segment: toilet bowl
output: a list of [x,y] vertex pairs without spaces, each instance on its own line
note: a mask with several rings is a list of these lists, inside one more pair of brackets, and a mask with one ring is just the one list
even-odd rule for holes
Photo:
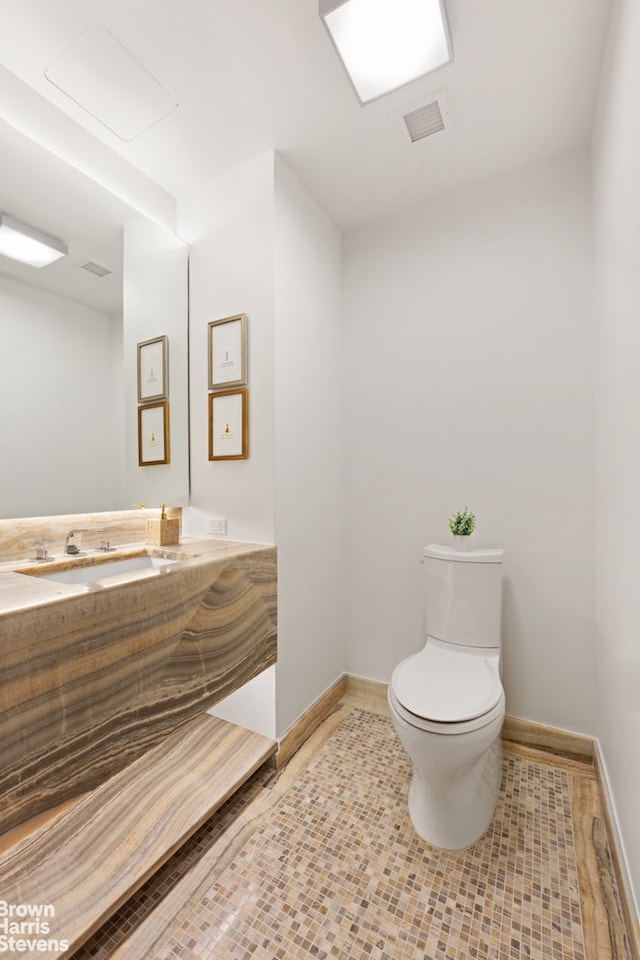
[[407,804],[417,834],[435,846],[452,850],[468,847],[485,833],[493,817],[501,780],[501,753],[500,734],[505,712],[505,698],[501,680],[501,638],[502,550],[457,551],[448,547],[430,545],[424,548],[427,637],[424,649],[400,662],[393,672],[387,693],[392,724],[414,766]]

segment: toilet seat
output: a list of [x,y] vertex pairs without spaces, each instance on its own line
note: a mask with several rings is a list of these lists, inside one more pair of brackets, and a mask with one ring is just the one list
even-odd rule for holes
[[494,708],[487,713],[466,722],[454,722],[440,723],[428,720],[413,714],[401,705],[395,695],[391,686],[389,686],[388,699],[392,710],[409,725],[419,730],[438,735],[456,735],[469,734],[491,724],[496,720],[500,720],[498,731],[504,718],[505,706],[505,700],[503,694]]
[[504,694],[496,663],[476,650],[453,648],[429,642],[421,652],[402,661],[393,672],[390,688],[394,704],[401,716],[414,726],[427,730],[455,733],[477,729],[492,721],[504,708]]

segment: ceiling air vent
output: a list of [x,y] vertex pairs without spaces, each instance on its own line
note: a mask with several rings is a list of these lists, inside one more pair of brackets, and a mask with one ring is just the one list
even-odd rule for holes
[[414,143],[442,132],[449,128],[450,122],[448,105],[445,92],[441,91],[436,94],[431,95],[431,99],[427,102],[410,110],[403,117],[405,131],[412,143]]
[[102,278],[111,274],[112,270],[93,261],[88,261],[83,264],[82,263],[80,268],[98,277]]

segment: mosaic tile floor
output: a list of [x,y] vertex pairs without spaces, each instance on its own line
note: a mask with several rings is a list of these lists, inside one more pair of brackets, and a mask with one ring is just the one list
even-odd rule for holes
[[[74,955],[74,960],[143,956],[149,960],[301,960],[305,958],[374,958],[378,960],[464,960],[471,958],[547,960],[592,960],[585,941],[568,774],[564,769],[506,753],[503,780],[494,822],[485,837],[464,852],[443,852],[424,843],[414,832],[406,809],[410,766],[386,717],[351,709],[319,751],[263,817],[250,817],[251,807],[276,787],[279,777],[262,770],[127,904]],[[231,854],[220,856],[227,829],[244,818],[248,821]],[[176,891],[182,884],[186,896],[176,911]],[[189,880],[193,870],[200,872],[198,882]]]

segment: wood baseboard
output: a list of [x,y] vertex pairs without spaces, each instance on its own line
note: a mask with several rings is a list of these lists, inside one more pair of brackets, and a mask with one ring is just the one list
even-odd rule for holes
[[593,739],[567,731],[512,717],[505,716],[501,734],[502,739],[560,755],[577,759],[593,761],[594,753],[594,743]]
[[345,677],[345,696],[355,701],[359,701],[386,712],[387,708],[387,693],[388,685],[387,683],[347,674]]
[[621,849],[621,842],[618,829],[611,811],[611,801],[606,774],[598,745],[594,753],[594,763],[601,806],[615,874],[625,921],[629,944],[630,960],[640,960],[640,919],[632,907],[634,900],[629,876]]
[[[354,705],[358,703],[386,712],[387,706],[387,683],[353,675],[346,674],[341,677],[297,719],[281,738],[275,758],[276,768],[280,767],[299,748],[315,729],[332,711],[343,697]],[[503,739],[563,756],[592,761],[594,756],[594,743],[591,738],[506,715],[501,734]]]
[[330,687],[289,727],[278,743],[278,747],[271,761],[276,770],[281,768],[335,708],[345,693],[346,682],[344,674]]

